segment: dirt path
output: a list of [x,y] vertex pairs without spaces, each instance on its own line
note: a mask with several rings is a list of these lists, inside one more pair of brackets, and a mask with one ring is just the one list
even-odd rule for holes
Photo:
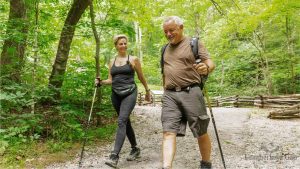
[[[300,169],[300,120],[271,120],[266,118],[267,113],[266,110],[242,108],[214,108],[213,110],[226,162],[227,168],[251,168],[255,169],[262,168],[283,169],[287,168]],[[124,169],[157,169],[161,168],[161,146],[162,134],[160,118],[161,111],[160,107],[137,107],[135,109],[133,118],[134,122],[134,128],[138,138],[138,143],[142,150],[142,156],[139,160],[131,162],[126,161],[126,157],[130,150],[129,143],[127,139],[120,155],[119,168]],[[173,165],[173,169],[195,169],[199,167],[199,159],[198,146],[189,129],[188,128],[186,137],[177,139],[177,151]],[[88,149],[84,159],[83,168],[111,169],[104,164],[113,144],[94,149]],[[222,168],[222,164],[212,124],[210,122],[209,133],[213,142],[212,158],[214,169]],[[59,168],[78,168],[78,157],[74,160],[63,164],[57,164],[47,167],[48,169]]]

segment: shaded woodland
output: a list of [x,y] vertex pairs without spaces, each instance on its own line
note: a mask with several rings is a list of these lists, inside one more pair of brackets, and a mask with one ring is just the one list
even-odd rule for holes
[[[116,55],[112,38],[116,34],[126,34],[129,38],[129,50],[131,54],[139,57],[143,65],[143,70],[151,89],[161,90],[160,57],[160,48],[167,42],[161,29],[161,25],[165,16],[178,15],[184,19],[184,28],[186,36],[197,36],[203,41],[217,66],[215,71],[209,78],[206,85],[210,95],[217,96],[242,95],[246,96],[295,94],[300,92],[300,37],[300,18],[299,14],[300,8],[299,2],[295,0],[276,0],[260,1],[228,0],[224,1],[206,0],[201,1],[193,0],[186,1],[180,0],[159,1],[153,0],[128,0],[124,1],[104,0],[68,0],[62,1],[52,0],[0,0],[0,86],[0,159],[2,156],[6,164],[14,164],[15,156],[20,156],[19,163],[27,156],[25,149],[29,149],[41,141],[55,143],[47,149],[58,151],[80,141],[84,135],[84,128],[90,107],[94,88],[94,78],[99,75],[104,80],[107,76],[107,62]],[[115,126],[112,122],[115,114],[110,102],[110,87],[101,87],[97,94],[91,128],[88,133],[89,137],[100,140],[114,133]],[[21,149],[18,155],[15,149]]]

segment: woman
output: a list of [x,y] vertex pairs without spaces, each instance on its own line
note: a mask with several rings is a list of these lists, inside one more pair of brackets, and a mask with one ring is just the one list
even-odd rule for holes
[[136,85],[134,79],[134,75],[136,71],[139,79],[145,88],[146,94],[145,100],[150,102],[150,90],[144,77],[139,59],[134,56],[130,56],[127,52],[127,45],[128,39],[126,35],[116,35],[113,40],[116,48],[119,54],[112,60],[109,65],[109,70],[108,79],[104,80],[99,80],[99,78],[96,78],[96,84],[104,85],[108,85],[112,84],[112,93],[111,97],[113,105],[118,115],[118,126],[114,148],[114,149],[108,159],[105,163],[110,166],[116,168],[118,161],[120,152],[126,137],[126,135],[131,145],[132,150],[127,158],[128,161],[131,161],[139,157],[140,153],[140,150],[137,146],[137,144],[134,131],[131,125],[130,119],[129,117],[136,103],[137,94],[137,90]]

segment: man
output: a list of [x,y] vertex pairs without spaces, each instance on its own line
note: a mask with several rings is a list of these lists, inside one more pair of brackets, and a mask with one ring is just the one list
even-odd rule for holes
[[185,136],[187,122],[195,138],[197,139],[202,160],[200,162],[200,169],[211,168],[211,163],[210,159],[211,151],[211,142],[207,130],[208,124],[210,119],[207,113],[203,96],[199,85],[201,81],[201,75],[207,75],[212,72],[215,66],[211,59],[209,57],[207,50],[201,42],[198,43],[198,53],[202,62],[197,64],[190,45],[191,39],[183,35],[183,28],[184,28],[182,19],[176,16],[167,17],[163,24],[163,28],[165,35],[169,42],[163,55],[163,79],[164,91],[161,117],[163,129],[163,142],[162,146],[163,164],[163,169],[171,169],[176,149],[176,136]]

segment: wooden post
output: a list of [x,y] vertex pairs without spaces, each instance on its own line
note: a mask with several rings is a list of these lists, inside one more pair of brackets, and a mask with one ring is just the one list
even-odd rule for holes
[[155,106],[156,98],[155,99],[155,94],[153,94],[153,106]]
[[239,95],[234,96],[236,97],[234,103],[234,107],[239,107],[239,102],[238,104],[239,100]]
[[259,95],[261,104],[259,107],[262,108],[264,108],[264,99],[262,95]]
[[155,96],[153,95],[151,95],[151,100],[152,104],[154,104],[155,107]]
[[141,106],[142,104],[142,93],[140,91],[138,94],[138,105]]

